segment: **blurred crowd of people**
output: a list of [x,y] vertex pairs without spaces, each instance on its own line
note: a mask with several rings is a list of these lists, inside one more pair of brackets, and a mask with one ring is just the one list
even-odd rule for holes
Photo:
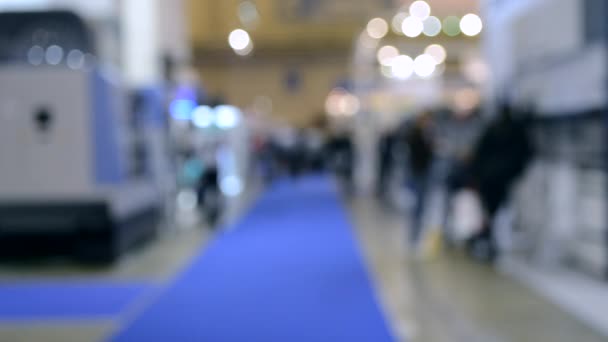
[[278,130],[274,133],[254,143],[259,169],[267,183],[284,176],[295,177],[308,173],[317,173],[325,171],[334,172],[348,184],[352,184],[355,150],[351,136],[346,132],[331,134],[327,134],[321,130],[313,128],[297,130],[292,128]]
[[425,213],[429,204],[429,198],[434,191],[439,190],[444,194],[443,220],[444,234],[449,241],[454,236],[449,230],[453,222],[448,222],[448,217],[466,214],[450,212],[454,209],[454,200],[459,193],[466,192],[477,198],[480,207],[479,214],[483,216],[471,221],[479,222],[478,227],[472,227],[469,235],[464,238],[464,243],[470,254],[488,261],[493,261],[499,253],[494,232],[493,222],[500,208],[506,204],[511,189],[516,180],[522,175],[532,156],[533,150],[528,131],[527,114],[502,104],[490,115],[482,115],[480,108],[467,112],[456,112],[446,109],[422,112],[407,120],[395,130],[384,134],[379,145],[379,153],[377,195],[385,201],[390,200],[392,184],[395,180],[403,183],[413,199],[411,207],[410,240],[412,245],[418,245],[423,235]]
[[[409,242],[417,247],[424,236],[425,220],[433,194],[439,189],[443,195],[442,225],[446,239],[456,239],[450,231],[454,215],[466,215],[453,212],[455,199],[464,192],[477,199],[481,217],[469,221],[479,222],[478,226],[471,228],[466,238],[458,237],[472,255],[488,261],[494,260],[498,254],[493,222],[498,212],[507,202],[511,189],[532,158],[533,150],[528,130],[530,113],[503,104],[496,106],[493,113],[482,113],[481,107],[466,111],[454,111],[448,108],[422,111],[410,116],[395,128],[382,134],[378,146],[376,195],[386,206],[393,205],[395,192],[410,194],[409,226]],[[352,134],[347,131],[326,132],[316,128],[300,129],[289,128],[279,130],[254,143],[258,169],[268,183],[283,177],[294,177],[313,172],[332,172],[341,180],[346,192],[351,193],[355,188],[354,176],[358,151]]]

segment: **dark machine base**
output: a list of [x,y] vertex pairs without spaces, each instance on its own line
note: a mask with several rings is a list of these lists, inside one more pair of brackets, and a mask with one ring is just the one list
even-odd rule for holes
[[124,220],[114,220],[106,203],[73,203],[51,204],[0,204],[0,260],[11,261],[56,256],[69,256],[86,263],[102,264],[114,262],[128,249],[151,238],[156,234],[160,213],[159,208],[153,207],[134,213]]

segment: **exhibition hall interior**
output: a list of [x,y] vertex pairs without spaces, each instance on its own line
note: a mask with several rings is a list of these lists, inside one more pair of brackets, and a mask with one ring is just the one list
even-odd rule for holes
[[103,342],[107,341],[298,342],[608,342],[608,21],[608,1],[597,0],[0,0],[0,342]]

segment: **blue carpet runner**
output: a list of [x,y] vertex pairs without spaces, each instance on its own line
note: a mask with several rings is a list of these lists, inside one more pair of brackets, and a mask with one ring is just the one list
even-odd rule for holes
[[28,284],[18,282],[14,283],[0,284],[0,321],[25,321],[44,320],[48,321],[59,320],[82,321],[93,319],[109,319],[120,314],[138,297],[150,290],[151,286],[146,284],[90,282],[76,282],[72,281],[58,282],[41,281]]
[[354,341],[384,342],[394,340],[377,302],[363,259],[333,182],[324,176],[304,178],[296,182],[285,181],[274,185],[233,229],[215,239],[163,295],[138,317],[115,336],[112,341],[190,341],[223,342]]

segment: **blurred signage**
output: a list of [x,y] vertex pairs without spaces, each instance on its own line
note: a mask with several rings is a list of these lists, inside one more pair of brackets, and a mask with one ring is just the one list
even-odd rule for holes
[[299,70],[295,68],[291,68],[286,72],[285,79],[285,86],[288,91],[292,93],[295,93],[299,91],[301,87],[302,81],[302,76]]
[[601,42],[594,42],[586,39],[586,23],[588,13],[582,1],[561,0],[539,2],[517,15],[512,25],[517,84],[516,100],[522,103],[533,103],[541,113],[554,115],[571,114],[594,108],[600,108],[608,102],[605,95],[606,59],[607,53],[605,45]]
[[276,5],[279,9],[282,18],[289,20],[295,19],[300,20],[325,21],[342,21],[356,19],[365,19],[369,17],[370,13],[376,13],[379,11],[390,9],[394,6],[393,0],[277,0]]
[[27,10],[44,8],[45,6],[49,6],[51,2],[50,0],[0,0],[0,11],[8,11]]
[[584,47],[584,27],[583,23],[585,19],[583,3],[579,1],[565,0],[543,1],[523,13],[517,18],[513,26],[515,41],[515,51],[519,65],[538,64],[549,58],[575,53]]
[[27,11],[32,10],[69,9],[89,18],[107,18],[116,15],[116,1],[112,0],[97,0],[93,1],[71,0],[0,0],[0,11]]

